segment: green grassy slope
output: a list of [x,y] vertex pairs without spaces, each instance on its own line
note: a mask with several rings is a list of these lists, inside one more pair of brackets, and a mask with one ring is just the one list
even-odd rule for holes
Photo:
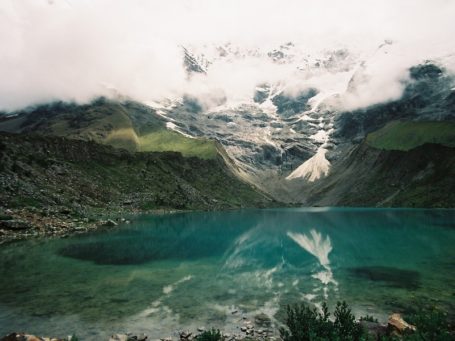
[[368,135],[366,140],[369,146],[379,149],[388,150],[400,150],[407,151],[427,143],[435,143],[451,147],[455,147],[455,122],[451,121],[431,122],[397,121],[393,121],[382,128]]
[[196,138],[190,138],[171,130],[167,129],[164,120],[150,108],[139,103],[131,102],[120,103],[103,99],[99,99],[88,105],[79,105],[64,103],[56,103],[38,107],[30,112],[25,112],[9,119],[0,120],[0,131],[16,133],[33,133],[43,135],[52,135],[75,139],[89,140],[119,148],[125,149],[131,152],[170,151],[179,152],[188,157],[193,156],[205,159],[214,159],[218,153],[215,141]]
[[166,130],[160,130],[139,137],[139,151],[174,151],[182,153],[183,156],[193,156],[205,159],[212,159],[216,157],[218,153],[215,142],[207,139],[195,138],[189,138],[177,132]]

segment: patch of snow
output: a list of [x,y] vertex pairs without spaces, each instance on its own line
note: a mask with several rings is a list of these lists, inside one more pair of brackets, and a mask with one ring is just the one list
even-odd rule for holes
[[324,143],[327,141],[328,137],[328,136],[327,132],[323,130],[319,130],[318,132],[310,136],[311,139],[317,142]]
[[297,122],[300,121],[312,121],[313,119],[305,113],[305,114],[298,119]]
[[325,155],[327,151],[326,149],[321,147],[314,156],[307,160],[300,166],[291,173],[285,180],[290,180],[298,178],[303,178],[311,182],[313,182],[324,176],[328,174],[330,166],[330,162],[326,159]]
[[164,109],[165,107],[161,104],[157,102],[153,101],[145,101],[144,104],[146,104],[146,105],[151,107],[155,109]]
[[175,124],[171,122],[166,122],[166,126],[168,129],[175,130],[177,128],[176,124]]
[[164,118],[169,121],[176,121],[172,118],[169,118],[166,113],[166,112],[161,110],[157,110],[156,113],[158,115]]
[[275,116],[277,108],[276,107],[273,103],[269,97],[267,100],[266,100],[258,106],[262,109],[262,110],[264,113]]
[[186,133],[185,133],[179,129],[178,130],[178,126],[172,122],[166,122],[166,128],[170,130],[172,130],[188,138],[195,138],[195,137],[190,135]]

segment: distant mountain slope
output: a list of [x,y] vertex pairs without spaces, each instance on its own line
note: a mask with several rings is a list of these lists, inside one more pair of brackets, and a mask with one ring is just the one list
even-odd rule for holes
[[166,123],[169,124],[151,108],[136,102],[123,102],[109,101],[101,98],[88,105],[79,105],[59,102],[41,106],[19,113],[12,117],[5,117],[0,120],[0,131],[16,133],[32,133],[44,135],[62,136],[67,138],[93,141],[132,151],[175,151],[180,152],[185,156],[195,156],[207,159],[216,157],[218,148],[215,142],[202,138],[190,138],[167,128]]
[[437,122],[429,121],[392,121],[382,128],[372,133],[368,134],[366,140],[369,145],[378,149],[393,150],[402,150],[407,151],[426,143],[432,143],[439,144],[451,147],[455,147],[455,121],[443,121]]
[[[392,206],[405,205],[455,206],[454,202],[442,196],[428,194],[428,199],[416,198],[414,185],[430,193],[446,180],[440,194],[453,187],[453,180],[445,178],[451,173],[446,167],[444,159],[430,159],[440,154],[421,156],[429,163],[416,163],[414,158],[425,145],[432,144],[435,151],[445,147],[455,147],[455,79],[451,71],[436,61],[427,61],[409,68],[407,77],[402,82],[403,92],[400,98],[348,110],[342,105],[343,99],[365,90],[361,81],[369,77],[366,66],[371,60],[360,63],[346,51],[338,51],[329,55],[326,61],[306,61],[308,68],[297,69],[298,76],[324,77],[334,72],[341,75],[338,86],[330,91],[321,86],[314,85],[295,93],[288,93],[282,84],[258,84],[252,96],[232,103],[222,96],[211,98],[212,106],[191,95],[165,100],[160,103],[150,102],[146,105],[135,102],[100,99],[86,105],[55,103],[7,115],[0,115],[0,131],[56,136],[105,144],[132,152],[173,151],[207,160],[213,160],[222,157],[226,165],[235,175],[283,202],[311,204]],[[208,74],[213,66],[206,57],[185,50],[185,62],[189,68],[189,76]],[[419,176],[428,166],[431,171],[437,169],[442,178],[434,177],[434,189],[428,181],[423,187],[407,175]],[[401,183],[399,190],[391,191],[379,188],[374,195],[368,194],[377,181],[394,186],[398,177]],[[392,159],[399,165],[392,178],[379,172],[387,170]],[[278,63],[285,62],[278,52],[266,56]],[[377,55],[382,58],[387,54],[387,45],[378,49]],[[282,46],[283,51],[291,52],[294,48],[288,44]],[[226,56],[238,56],[235,49],[230,52]],[[217,50],[221,61],[225,59],[224,53]],[[402,155],[400,160],[392,158],[396,155]],[[351,197],[353,187],[357,194]],[[411,196],[404,199],[405,191]],[[364,153],[353,153],[362,149]]]
[[145,210],[161,208],[184,209],[218,209],[238,207],[264,206],[271,204],[271,199],[237,178],[226,165],[221,155],[210,159],[203,159],[194,157],[186,158],[175,152],[157,152],[132,153],[95,143],[52,136],[41,136],[29,134],[18,134],[0,133],[0,208],[16,208],[31,207],[41,212],[57,207],[83,215],[94,210],[113,212],[124,209],[130,210]]
[[402,60],[398,53],[401,44],[385,40],[376,50],[366,54],[358,54],[354,51],[339,49],[309,56],[302,47],[289,43],[283,44],[272,51],[228,46],[186,47],[185,62],[189,71],[188,77],[202,78],[216,72],[217,67],[245,59],[268,62],[278,65],[293,65],[291,78],[297,83],[294,87],[281,80],[261,82],[249,93],[234,99],[217,92],[204,94],[204,98],[188,94],[152,105],[166,119],[177,125],[181,131],[188,135],[214,139],[220,143],[248,180],[282,201],[300,203],[305,194],[295,194],[297,189],[311,187],[314,182],[324,181],[324,177],[330,173],[343,171],[332,167],[348,157],[348,152],[364,141],[368,134],[373,133],[368,140],[369,145],[381,149],[408,150],[426,143],[443,143],[450,146],[455,118],[455,79],[452,69],[453,55],[441,56],[432,60],[424,60],[397,73],[397,79],[388,83],[393,92],[380,82],[388,77],[385,65]]
[[334,164],[331,172],[327,177],[316,183],[300,190],[300,197],[307,205],[328,206],[419,207],[455,207],[455,149],[443,145],[427,143],[407,151],[397,150],[382,150],[369,146],[366,142],[352,148],[345,158]]

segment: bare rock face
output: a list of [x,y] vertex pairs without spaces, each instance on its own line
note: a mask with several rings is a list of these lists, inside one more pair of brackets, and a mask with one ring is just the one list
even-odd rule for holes
[[388,328],[391,333],[393,333],[402,334],[416,331],[416,327],[415,326],[410,324],[405,321],[404,320],[400,314],[396,313],[395,313],[391,315],[390,314],[388,321]]

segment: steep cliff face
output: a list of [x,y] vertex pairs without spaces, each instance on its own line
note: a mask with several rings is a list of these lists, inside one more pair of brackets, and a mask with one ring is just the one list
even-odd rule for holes
[[203,138],[191,138],[182,134],[175,130],[172,124],[156,113],[154,109],[140,103],[131,101],[108,100],[104,98],[100,98],[85,106],[71,103],[55,102],[18,112],[9,117],[0,115],[0,131],[15,133],[37,134],[47,136],[60,136],[65,138],[97,142],[133,152],[166,151],[180,152],[185,156],[194,156],[205,159],[216,158],[219,146],[213,141]]

